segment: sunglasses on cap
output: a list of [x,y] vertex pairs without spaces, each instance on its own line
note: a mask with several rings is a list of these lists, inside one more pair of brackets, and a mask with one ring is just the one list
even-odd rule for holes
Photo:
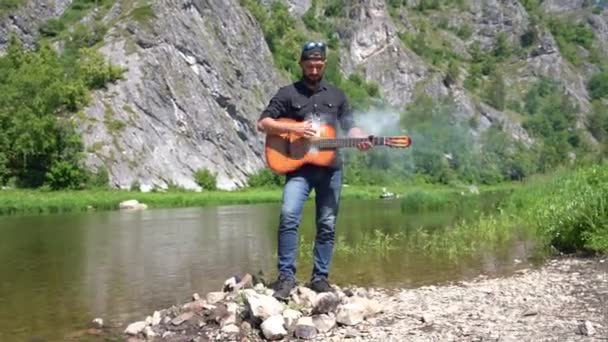
[[317,48],[319,48],[324,52],[326,48],[326,45],[322,42],[306,42],[303,47],[303,51],[308,51]]

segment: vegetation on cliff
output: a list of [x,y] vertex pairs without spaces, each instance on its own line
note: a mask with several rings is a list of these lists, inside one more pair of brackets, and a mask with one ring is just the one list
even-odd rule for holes
[[71,50],[71,54],[60,54],[47,44],[42,44],[34,51],[25,51],[17,39],[13,38],[6,54],[0,58],[0,182],[22,187],[35,187],[46,186],[53,189],[77,189],[93,183],[104,184],[107,180],[107,175],[93,174],[84,167],[82,158],[83,146],[80,136],[76,131],[76,124],[79,113],[88,103],[91,90],[100,88],[121,76],[121,69],[108,64],[98,53],[85,47]]
[[[516,95],[507,85],[507,80],[503,73],[506,66],[524,56],[537,42],[538,37],[533,25],[522,35],[520,45],[516,46],[509,42],[504,34],[497,34],[494,48],[490,51],[483,51],[478,43],[472,43],[469,48],[470,59],[464,58],[450,49],[440,34],[440,30],[454,31],[461,39],[470,39],[472,34],[470,27],[452,28],[442,21],[432,24],[425,14],[453,9],[463,10],[467,9],[466,1],[452,2],[434,1],[423,2],[413,8],[414,16],[419,29],[419,33],[401,33],[404,44],[431,64],[444,71],[447,79],[457,83],[462,69],[469,69],[462,85],[490,106],[519,118],[524,128],[536,142],[530,147],[509,137],[499,127],[494,127],[484,132],[480,140],[481,150],[475,150],[470,130],[478,125],[476,117],[469,122],[453,122],[451,114],[455,105],[451,98],[430,98],[420,93],[411,104],[395,111],[400,113],[399,126],[388,134],[406,131],[415,138],[416,146],[405,154],[381,149],[364,154],[347,152],[346,181],[352,184],[389,184],[396,179],[416,179],[423,182],[450,184],[474,183],[491,184],[507,181],[522,180],[533,174],[546,172],[558,166],[570,164],[574,155],[579,161],[587,159],[599,160],[605,156],[605,150],[598,151],[586,138],[586,128],[576,128],[580,111],[571,98],[564,94],[562,85],[556,80],[545,78],[526,84]],[[261,25],[278,67],[294,79],[298,77],[297,54],[302,43],[310,38],[323,39],[329,43],[331,52],[327,69],[328,80],[344,88],[359,112],[378,110],[377,104],[382,102],[382,92],[355,73],[347,77],[341,74],[336,50],[341,44],[336,35],[340,20],[347,16],[347,2],[314,0],[300,22],[289,14],[287,6],[281,2],[273,2],[269,8],[259,0],[242,0],[242,4],[253,14]],[[572,25],[565,19],[543,15],[536,4],[524,3],[533,19],[546,26],[555,36],[562,54],[579,47],[594,51],[597,47],[593,33],[585,24]],[[597,100],[596,108],[589,117],[592,122],[588,127],[600,144],[605,143],[607,115],[603,104]],[[601,73],[591,79],[589,87],[596,98],[605,96]],[[397,19],[396,13],[407,4],[402,1],[388,1],[389,11]],[[577,66],[580,61],[577,54],[565,57]]]

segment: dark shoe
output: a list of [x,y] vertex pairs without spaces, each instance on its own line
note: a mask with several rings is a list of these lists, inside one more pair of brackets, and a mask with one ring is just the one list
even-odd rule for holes
[[273,297],[279,300],[287,300],[289,297],[292,289],[294,289],[297,285],[296,281],[294,278],[282,275],[280,275],[275,283],[272,284],[271,288],[275,291]]
[[315,280],[311,282],[308,286],[309,288],[318,293],[327,292],[335,292],[335,290],[329,283],[326,279],[321,279],[319,280]]

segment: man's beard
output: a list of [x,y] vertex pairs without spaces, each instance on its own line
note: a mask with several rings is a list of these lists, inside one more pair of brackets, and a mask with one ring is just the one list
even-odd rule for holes
[[321,82],[323,78],[324,77],[320,76],[316,79],[310,79],[308,76],[304,75],[303,78],[304,82],[308,85],[312,87],[317,87]]

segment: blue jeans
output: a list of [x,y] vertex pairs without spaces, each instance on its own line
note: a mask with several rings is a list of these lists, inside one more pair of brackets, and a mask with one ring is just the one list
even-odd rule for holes
[[315,189],[316,221],[316,235],[313,254],[314,258],[312,276],[312,281],[323,279],[327,279],[332,259],[335,237],[335,227],[339,206],[340,194],[342,183],[342,173],[341,169],[324,168],[311,165],[307,165],[291,174],[287,175],[283,193],[278,236],[278,270],[281,275],[295,279],[298,244],[298,230],[301,220],[303,207],[312,189]]

